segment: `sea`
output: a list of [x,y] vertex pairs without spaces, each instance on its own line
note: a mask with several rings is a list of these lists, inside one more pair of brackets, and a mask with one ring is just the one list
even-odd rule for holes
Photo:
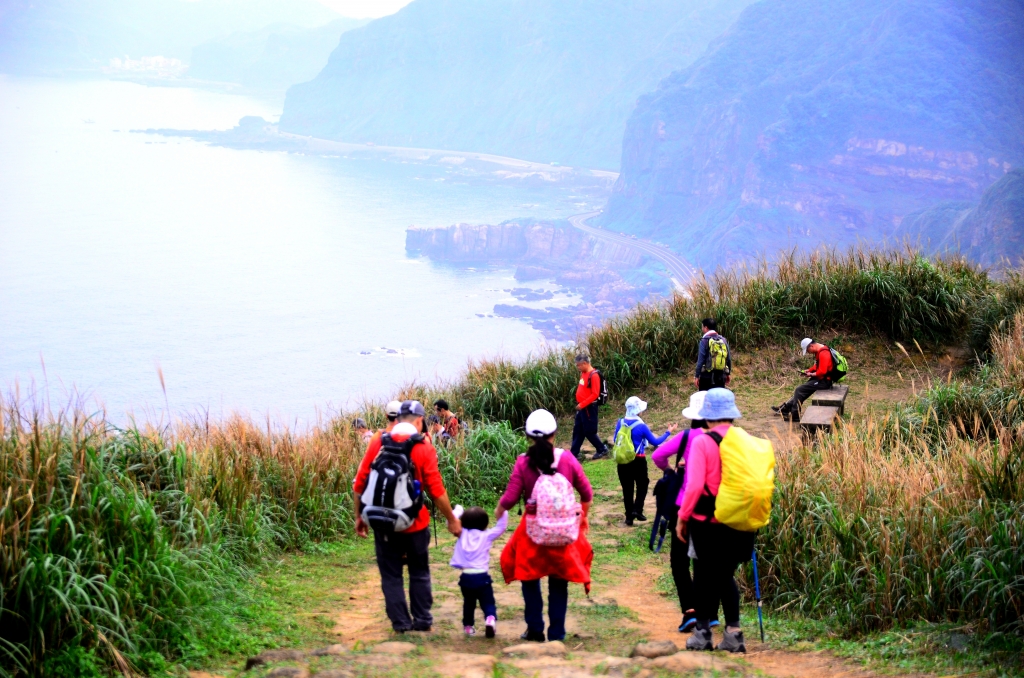
[[223,418],[236,413],[298,429],[370,400],[385,398],[404,385],[456,379],[471,360],[499,356],[518,358],[545,349],[541,334],[522,321],[492,316],[495,303],[513,303],[513,268],[460,269],[405,255],[405,229],[411,225],[444,226],[459,222],[492,223],[518,217],[561,218],[590,209],[569,187],[528,185],[509,181],[471,181],[443,167],[215,147],[195,140],[132,132],[144,128],[231,129],[243,115],[277,119],[282,101],[186,87],[150,86],[130,82],[0,76],[0,386],[5,396],[55,410],[74,403],[119,423],[134,419],[162,424],[183,417]]

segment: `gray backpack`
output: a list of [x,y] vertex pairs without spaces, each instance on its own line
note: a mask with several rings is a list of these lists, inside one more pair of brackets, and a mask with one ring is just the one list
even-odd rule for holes
[[393,440],[386,432],[382,437],[381,447],[370,468],[369,482],[361,497],[363,506],[362,517],[373,530],[387,533],[404,531],[410,527],[419,515],[423,504],[423,496],[418,482],[413,479],[411,457],[412,448],[424,439],[422,435],[416,435],[401,443]]

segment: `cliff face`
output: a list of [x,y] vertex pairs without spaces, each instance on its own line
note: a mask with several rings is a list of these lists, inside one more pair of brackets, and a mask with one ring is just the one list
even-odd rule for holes
[[411,228],[407,230],[406,249],[409,253],[423,254],[440,261],[475,263],[542,263],[580,258],[591,253],[593,243],[589,238],[575,229],[548,222],[513,221],[494,225],[474,225],[462,223],[445,228]]
[[942,201],[977,201],[986,188],[1024,160],[1024,5],[1014,0],[763,0],[747,8],[735,24],[697,62],[665,79],[655,92],[640,99],[625,131],[621,174],[603,222],[656,237],[715,264],[763,251],[773,253],[784,247],[878,241],[892,236],[907,215]]
[[544,162],[611,170],[618,170],[623,127],[638,97],[671,72],[691,63],[751,0],[558,0],[415,0],[398,12],[343,35],[327,66],[314,80],[289,89],[280,123],[283,131],[349,142],[485,152]]

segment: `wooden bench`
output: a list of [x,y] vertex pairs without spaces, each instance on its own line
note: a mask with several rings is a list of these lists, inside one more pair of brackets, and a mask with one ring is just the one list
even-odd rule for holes
[[804,409],[800,416],[800,424],[802,431],[812,436],[819,431],[827,432],[831,431],[835,421],[840,415],[840,411],[838,407],[817,405],[813,405]]
[[811,406],[837,407],[840,417],[845,413],[845,402],[850,387],[846,385],[833,385],[832,389],[818,391],[811,395]]

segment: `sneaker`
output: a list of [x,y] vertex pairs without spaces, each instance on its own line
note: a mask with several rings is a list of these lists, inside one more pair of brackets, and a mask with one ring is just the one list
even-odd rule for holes
[[721,623],[716,619],[714,619],[709,622],[709,628],[714,628],[718,627]]
[[467,636],[475,636],[476,634],[475,627],[473,626],[464,626],[464,631]]
[[633,516],[627,516],[625,519],[625,525],[628,526],[633,526],[634,524],[634,520]]
[[545,636],[543,632],[533,632],[528,629],[520,635],[520,639],[525,641],[538,642],[545,642]]
[[771,410],[776,413],[781,413],[782,409],[782,408],[781,404],[780,406],[771,406]]
[[745,653],[746,651],[743,633],[742,631],[732,632],[726,630],[722,641],[717,645],[715,649],[734,653],[738,652]]
[[693,610],[689,610],[684,615],[681,623],[677,630],[681,633],[686,633],[691,631],[696,625],[697,621]]
[[695,651],[709,651],[713,650],[712,634],[710,628],[701,628],[699,625],[694,631],[686,643],[686,650]]
[[496,620],[494,616],[487,616],[485,622],[485,636],[488,638],[494,638],[496,634]]
[[637,513],[639,514],[635,514],[634,519],[637,521],[641,522],[645,522],[648,520],[646,516],[641,513]]
[[606,449],[605,451],[597,451],[590,460],[594,461],[609,457],[609,453]]

